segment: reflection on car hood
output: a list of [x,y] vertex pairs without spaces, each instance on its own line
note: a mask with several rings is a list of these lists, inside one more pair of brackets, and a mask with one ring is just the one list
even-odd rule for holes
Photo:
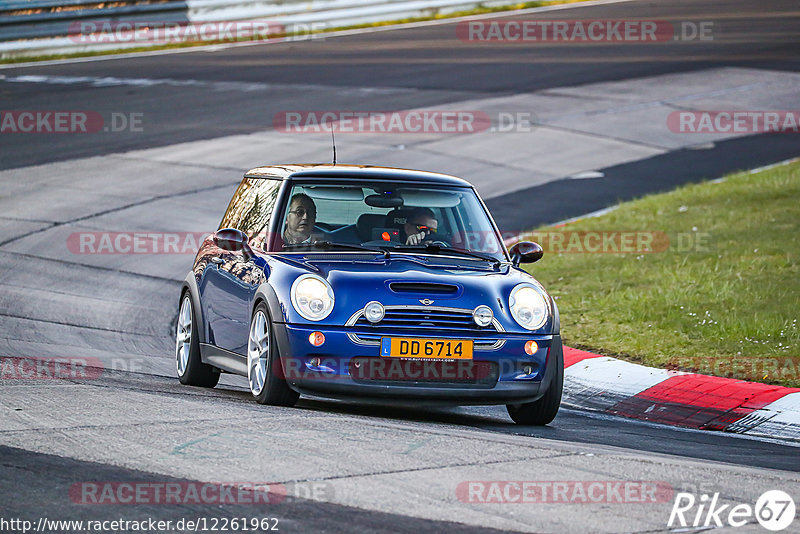
[[305,266],[310,271],[327,278],[330,271],[355,272],[361,273],[375,271],[384,273],[416,271],[434,274],[439,273],[453,275],[485,275],[489,273],[507,274],[511,266],[506,263],[497,267],[491,262],[460,256],[448,256],[444,254],[413,254],[392,252],[390,258],[370,253],[322,253],[312,252],[288,256],[297,263]]

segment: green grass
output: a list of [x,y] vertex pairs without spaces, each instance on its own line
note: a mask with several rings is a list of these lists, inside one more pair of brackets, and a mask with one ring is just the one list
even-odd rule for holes
[[[190,41],[160,45],[95,51],[85,51],[72,53],[29,56],[23,56],[0,58],[0,64],[10,64],[98,56],[135,53],[140,52],[197,47],[235,42],[260,41],[261,37],[230,40],[218,40]],[[505,6],[489,7],[479,7],[474,9],[427,16],[346,26],[332,27],[310,32],[312,34],[321,34],[337,31],[394,25],[416,22],[435,20],[509,11],[552,5],[578,3],[588,0],[542,0],[544,1],[522,2]],[[292,37],[305,35],[309,33],[295,34],[270,34],[270,38]]]
[[674,191],[620,204],[615,210],[600,217],[579,220],[564,227],[538,229],[540,239],[543,232],[608,231],[630,231],[665,232],[670,245],[652,253],[586,253],[546,252],[544,258],[528,268],[555,297],[561,313],[562,333],[568,345],[656,367],[671,368],[797,387],[800,381],[800,161],[752,174],[733,174],[720,183],[707,182],[682,187]]

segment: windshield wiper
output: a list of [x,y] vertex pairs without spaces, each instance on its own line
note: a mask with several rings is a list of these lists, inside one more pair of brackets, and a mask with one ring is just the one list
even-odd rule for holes
[[439,253],[459,255],[475,258],[490,262],[497,266],[499,266],[502,262],[496,258],[484,254],[453,248],[432,244],[425,245],[401,245],[393,247],[395,250],[412,251],[418,250],[433,253]]
[[368,247],[361,245],[346,243],[342,243],[327,241],[318,241],[311,243],[283,244],[283,250],[312,249],[319,249],[324,250],[337,249],[353,250],[366,251],[381,254],[386,258],[390,258],[390,254],[388,250]]

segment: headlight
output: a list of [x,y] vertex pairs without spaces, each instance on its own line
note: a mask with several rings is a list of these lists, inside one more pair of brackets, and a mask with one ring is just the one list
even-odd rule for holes
[[310,274],[305,274],[297,278],[294,282],[291,289],[291,300],[294,308],[303,318],[313,321],[320,321],[329,315],[334,305],[334,295],[332,287],[323,278]]
[[548,301],[546,297],[541,291],[531,284],[521,284],[514,287],[509,298],[509,305],[512,316],[518,324],[524,328],[531,330],[535,330],[543,326],[546,322],[548,318],[550,309]]

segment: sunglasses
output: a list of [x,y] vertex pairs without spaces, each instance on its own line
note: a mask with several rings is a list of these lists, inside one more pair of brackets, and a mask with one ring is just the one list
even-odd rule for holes
[[416,228],[418,232],[424,232],[430,234],[436,234],[437,232],[438,231],[434,228],[430,227],[426,225],[416,225]]

